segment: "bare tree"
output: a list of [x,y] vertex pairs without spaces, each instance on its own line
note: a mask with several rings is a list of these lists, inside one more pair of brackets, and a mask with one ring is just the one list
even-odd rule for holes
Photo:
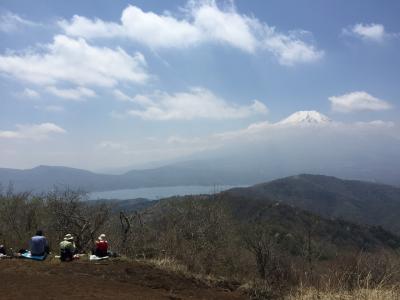
[[0,235],[7,244],[12,247],[19,247],[26,246],[29,238],[33,232],[44,225],[43,218],[43,202],[41,198],[34,196],[29,192],[14,193],[11,185],[6,193],[0,195]]
[[47,194],[46,198],[48,211],[51,219],[50,223],[54,226],[53,230],[57,233],[59,240],[65,233],[72,233],[76,238],[76,245],[78,250],[87,250],[93,247],[94,240],[102,227],[107,221],[110,215],[110,209],[106,204],[92,205],[81,201],[84,196],[84,193],[67,189],[63,191],[56,190]]
[[243,238],[245,246],[255,257],[257,270],[259,275],[267,285],[281,292],[284,287],[294,283],[294,275],[290,258],[285,248],[285,244],[286,239],[290,238],[290,235],[286,234],[278,229],[272,227],[265,223],[248,224],[243,231]]

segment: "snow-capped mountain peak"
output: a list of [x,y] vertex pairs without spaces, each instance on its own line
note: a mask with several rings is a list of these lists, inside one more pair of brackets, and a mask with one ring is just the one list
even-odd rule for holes
[[277,123],[277,124],[282,125],[324,125],[328,124],[332,122],[333,121],[326,116],[316,111],[298,111],[286,118]]

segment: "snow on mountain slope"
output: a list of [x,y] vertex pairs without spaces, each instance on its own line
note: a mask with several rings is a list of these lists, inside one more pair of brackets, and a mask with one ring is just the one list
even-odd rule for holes
[[298,111],[286,118],[275,124],[280,125],[302,125],[300,126],[307,125],[326,125],[332,123],[332,120],[330,119],[326,116],[316,111]]

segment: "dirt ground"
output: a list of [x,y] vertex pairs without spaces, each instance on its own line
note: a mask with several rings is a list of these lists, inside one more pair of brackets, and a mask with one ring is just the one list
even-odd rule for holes
[[20,259],[14,259],[0,260],[0,299],[156,299],[233,299],[247,299],[239,292],[224,288],[210,288],[198,280],[187,278],[181,275],[161,270],[141,262],[129,262],[121,260],[117,260],[94,263],[84,259],[67,263],[61,263],[57,258],[48,258],[43,262]]

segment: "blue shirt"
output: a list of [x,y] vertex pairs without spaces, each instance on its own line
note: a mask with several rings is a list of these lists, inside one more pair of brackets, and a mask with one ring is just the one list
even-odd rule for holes
[[44,255],[47,245],[48,245],[47,240],[44,236],[34,236],[31,238],[30,245],[31,251],[31,255]]

